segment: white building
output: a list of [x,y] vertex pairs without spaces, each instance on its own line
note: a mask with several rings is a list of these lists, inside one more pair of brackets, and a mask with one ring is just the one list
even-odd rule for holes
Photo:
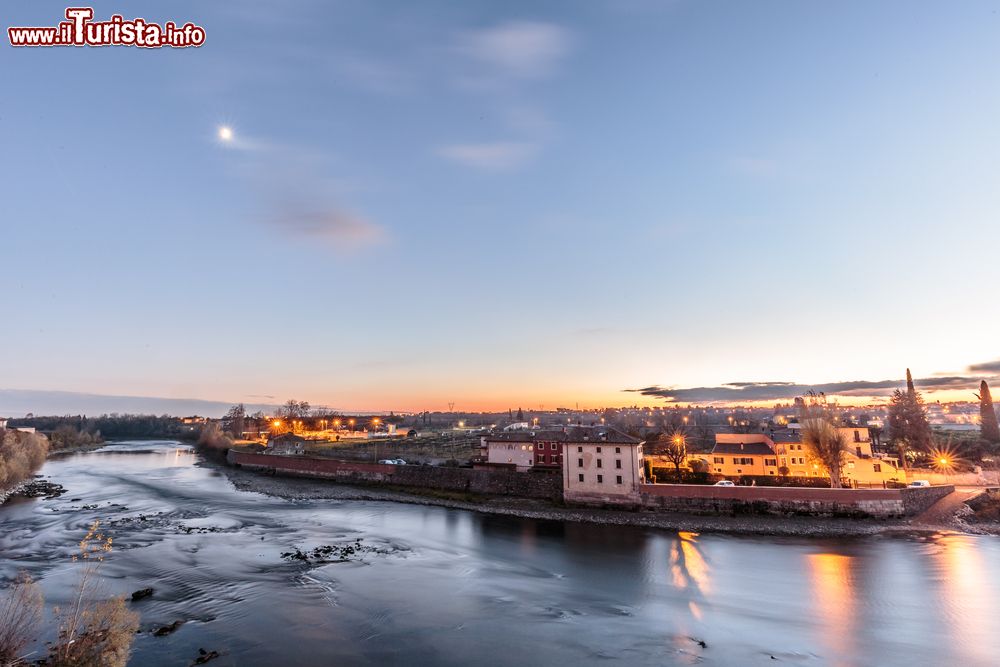
[[568,502],[575,502],[591,504],[638,504],[641,484],[646,483],[643,466],[643,442],[609,427],[579,428],[571,429],[563,448],[563,479],[564,499]]
[[489,464],[496,464],[515,465],[519,472],[527,471],[533,467],[535,458],[534,449],[534,432],[509,432],[493,436],[484,436],[482,442],[486,450],[484,454]]

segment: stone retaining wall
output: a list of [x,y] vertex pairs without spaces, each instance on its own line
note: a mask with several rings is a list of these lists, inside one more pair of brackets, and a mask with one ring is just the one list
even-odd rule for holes
[[955,487],[945,486],[916,489],[835,489],[776,487],[726,487],[687,485],[657,485],[648,484],[640,486],[640,499],[642,506],[647,508],[701,514],[780,514],[888,518],[919,514],[941,498],[951,493]]
[[506,470],[479,470],[447,467],[379,464],[337,460],[323,457],[270,455],[229,450],[227,460],[232,464],[267,473],[329,479],[351,484],[387,484],[486,495],[498,495],[545,499],[558,501],[562,499],[562,475],[551,473],[522,473]]

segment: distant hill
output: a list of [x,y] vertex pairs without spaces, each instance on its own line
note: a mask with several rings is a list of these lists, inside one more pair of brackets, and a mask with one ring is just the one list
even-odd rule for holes
[[[221,417],[236,401],[231,402],[196,399],[105,395],[62,391],[5,389],[0,389],[0,417],[22,417],[30,412],[36,415],[59,415],[76,414],[95,415],[115,413],[146,414],[183,416],[194,415]],[[251,413],[260,410],[270,413],[278,406],[273,404],[246,404],[247,411]]]

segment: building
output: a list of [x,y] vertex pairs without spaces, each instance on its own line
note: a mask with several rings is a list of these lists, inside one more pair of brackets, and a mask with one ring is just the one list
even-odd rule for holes
[[535,460],[535,444],[536,432],[530,431],[512,431],[484,436],[481,440],[481,454],[489,464],[515,466],[519,472],[524,472],[533,468]]
[[306,439],[289,432],[269,439],[264,453],[279,455],[299,455],[305,453]]
[[567,430],[563,446],[563,488],[565,501],[595,504],[638,504],[641,485],[646,482],[644,473],[642,441],[609,427],[576,427]]
[[563,442],[553,439],[548,440],[536,439],[534,443],[534,467],[541,469],[561,469],[563,460]]
[[[742,434],[722,433],[716,434],[716,443],[711,453],[692,456],[705,461],[708,472],[727,477],[780,475],[798,477],[827,477],[829,473],[821,463],[812,456],[807,445],[803,444],[800,429],[784,429],[767,433]],[[841,475],[842,479],[856,485],[871,485],[905,481],[905,476],[897,458],[873,452],[870,434],[866,427],[847,426],[838,428],[847,445]]]

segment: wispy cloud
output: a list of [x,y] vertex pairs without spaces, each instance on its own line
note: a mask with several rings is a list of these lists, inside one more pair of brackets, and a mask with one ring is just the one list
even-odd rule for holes
[[1000,360],[992,361],[970,365],[968,368],[968,372],[981,373],[995,373],[1000,372]]
[[259,201],[260,213],[258,219],[278,231],[281,236],[292,239],[301,238],[322,242],[334,250],[347,251],[387,241],[389,236],[384,227],[340,204],[338,192],[347,189],[329,174],[333,162],[329,157],[312,149],[261,140],[234,130],[231,139],[218,141],[228,149],[235,148],[244,154],[236,165]]
[[[690,403],[742,403],[754,401],[790,400],[813,391],[830,395],[871,397],[888,395],[893,390],[905,386],[905,379],[889,379],[874,381],[861,380],[810,384],[776,381],[752,382],[731,382],[720,386],[683,388],[665,387],[655,385],[642,388],[624,390],[648,396],[661,397],[669,402]],[[977,388],[983,377],[956,376],[914,379],[915,386],[928,391],[951,390],[971,390]],[[984,378],[992,382],[998,378]]]
[[552,73],[556,66],[570,51],[573,41],[572,33],[567,29],[552,23],[524,21],[504,23],[491,28],[465,31],[458,37],[457,50],[483,67],[488,75],[517,79],[530,79],[543,78]]
[[302,237],[329,242],[334,249],[351,250],[364,246],[382,243],[388,238],[384,229],[371,221],[345,210],[334,207],[328,207],[317,210],[304,210],[294,206],[280,210],[267,220],[283,232],[296,237]]
[[491,170],[504,170],[516,168],[524,164],[532,158],[537,153],[537,146],[529,142],[495,142],[491,143],[465,144],[456,144],[438,147],[435,151],[439,156],[464,165],[480,169]]

